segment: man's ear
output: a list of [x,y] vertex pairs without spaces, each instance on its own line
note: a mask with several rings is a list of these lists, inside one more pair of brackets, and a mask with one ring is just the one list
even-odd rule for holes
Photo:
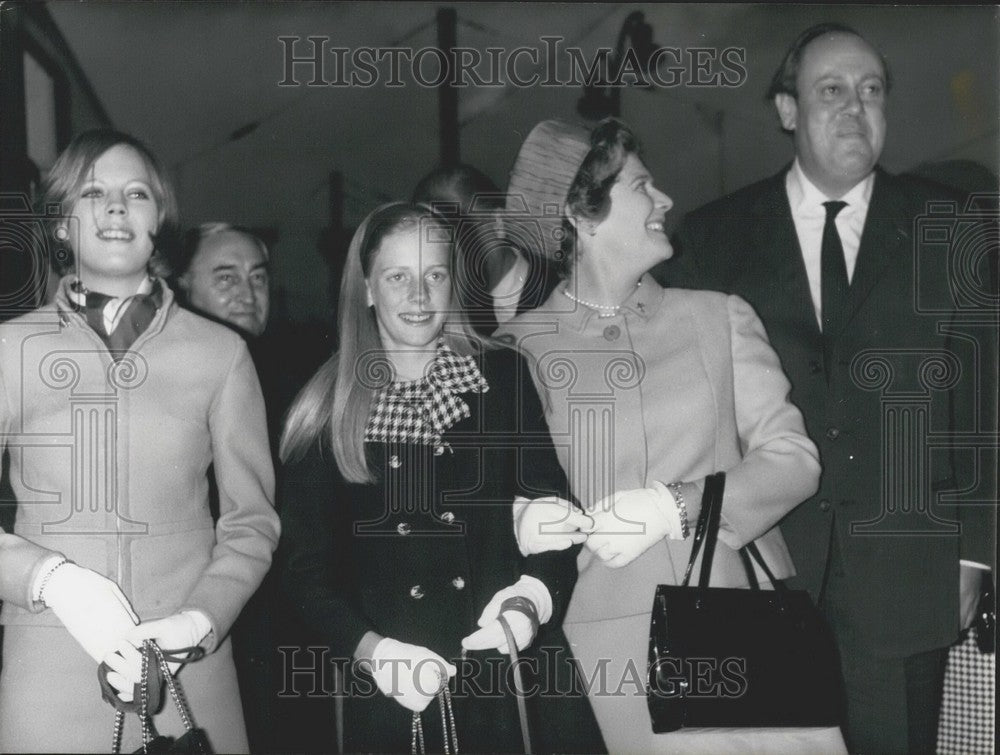
[[781,122],[782,128],[788,131],[795,131],[797,116],[797,102],[794,96],[787,93],[777,93],[774,98],[774,103]]

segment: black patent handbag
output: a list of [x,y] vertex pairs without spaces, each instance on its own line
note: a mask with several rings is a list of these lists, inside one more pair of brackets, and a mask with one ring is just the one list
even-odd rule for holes
[[[687,570],[682,585],[657,585],[650,626],[647,698],[653,732],[664,733],[687,727],[718,727],[833,726],[841,721],[842,682],[835,642],[825,621],[806,591],[791,590],[776,579],[753,542],[739,550],[751,589],[708,587],[719,526],[725,481],[724,472],[708,476]],[[776,589],[761,591],[750,559],[755,559]],[[688,585],[700,549],[704,549],[698,586]]]

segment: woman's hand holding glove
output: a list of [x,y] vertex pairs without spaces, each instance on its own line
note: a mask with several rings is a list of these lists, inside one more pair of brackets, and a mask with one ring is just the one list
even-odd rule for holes
[[[503,602],[509,598],[523,598],[529,600],[538,612],[538,624],[545,623],[552,615],[552,601],[547,587],[537,578],[525,575],[514,584],[497,592],[484,609],[478,621],[480,629],[462,639],[462,647],[467,650],[480,650],[494,648],[505,654],[510,651],[505,634],[498,620]],[[537,631],[537,627],[528,616],[520,611],[504,610],[504,615],[513,635],[518,650],[522,650],[531,644]]]
[[617,492],[597,502],[592,511],[594,525],[585,545],[610,567],[617,568],[630,563],[657,542],[665,538],[678,539],[682,538],[680,514],[674,497],[664,484],[654,481],[650,487]]
[[553,496],[530,500],[519,497],[515,499],[513,506],[515,536],[522,556],[550,551],[563,550],[586,540],[586,533],[579,531],[589,529],[592,523],[591,518],[574,506],[571,502]]
[[422,712],[457,671],[455,666],[447,662],[439,655],[424,647],[401,642],[391,638],[382,638],[375,647],[371,660],[372,674],[380,691],[411,711]]

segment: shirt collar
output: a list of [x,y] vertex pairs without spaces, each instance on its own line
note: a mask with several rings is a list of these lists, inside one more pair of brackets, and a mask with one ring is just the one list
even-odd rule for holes
[[[793,215],[814,214],[823,214],[822,204],[830,200],[805,174],[797,157],[786,177],[786,188]],[[871,198],[875,174],[873,170],[839,199],[847,204],[846,212],[853,212],[867,208]]]

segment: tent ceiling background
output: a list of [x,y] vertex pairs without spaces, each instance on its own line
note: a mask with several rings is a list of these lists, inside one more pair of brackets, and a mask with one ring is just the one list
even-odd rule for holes
[[[306,56],[309,36],[329,37],[329,46],[348,48],[397,46],[418,49],[436,45],[435,15],[441,6],[457,9],[458,46],[478,49],[486,60],[491,46],[509,56],[518,46],[538,49],[544,58],[536,70],[525,60],[517,70],[545,75],[543,36],[558,36],[590,61],[598,47],[613,47],[626,15],[643,10],[658,45],[682,48],[745,49],[746,81],[739,86],[685,86],[623,91],[622,114],[641,136],[652,175],[676,203],[670,220],[714,197],[776,171],[792,154],[763,92],[786,47],[804,27],[833,19],[853,25],[886,53],[896,78],[889,109],[889,135],[882,162],[889,170],[902,171],[930,161],[970,158],[998,172],[998,10],[994,7],[922,7],[460,3],[337,3],[50,2],[49,9],[115,125],[143,138],[174,171],[185,223],[219,220],[277,228],[281,237],[274,252],[275,283],[292,319],[325,316],[326,273],[315,251],[317,236],[328,221],[328,175],[335,168],[345,175],[345,223],[353,225],[382,200],[407,197],[416,181],[439,160],[437,91],[415,82],[404,65],[403,87],[386,87],[387,70],[374,86],[307,86],[309,67],[295,66],[299,86],[279,86],[286,75],[283,35],[300,38],[294,53]],[[575,118],[580,86],[520,87],[471,86],[459,91],[461,158],[483,169],[502,186],[521,140],[533,124],[544,117]],[[325,76],[335,78],[333,55],[326,57]],[[257,126],[236,141],[230,135],[252,124]],[[428,58],[424,76],[434,77],[435,64]]]

